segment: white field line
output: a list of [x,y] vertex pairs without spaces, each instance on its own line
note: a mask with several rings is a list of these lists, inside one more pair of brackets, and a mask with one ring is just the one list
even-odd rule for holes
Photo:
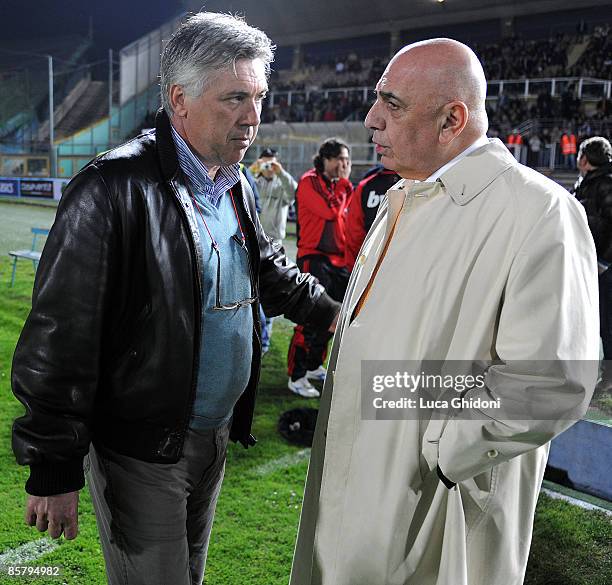
[[[279,470],[289,468],[309,458],[311,449],[307,448],[265,463],[255,468],[254,473],[259,476],[264,476]],[[587,510],[602,511],[608,515],[612,516],[612,511],[606,509],[551,490],[547,488],[542,488],[542,491],[552,498],[560,499]]]
[[31,562],[48,553],[58,548],[59,545],[55,542],[48,538],[42,538],[24,544],[13,549],[10,549],[0,555],[0,566],[13,565],[22,565]]
[[[58,548],[58,544],[47,537],[29,542],[0,554],[0,566],[15,565],[21,565],[29,563]],[[308,458],[310,454],[310,449],[304,449],[263,464],[254,470],[256,475],[263,476],[278,470],[291,467]],[[600,507],[551,490],[547,488],[542,488],[543,492],[551,498],[560,499],[587,510],[601,511],[608,515],[612,516],[612,511]]]
[[286,469],[295,465],[309,458],[311,449],[307,448],[265,463],[254,469],[254,473],[259,476],[264,476],[281,469]]
[[603,512],[608,515],[612,516],[612,511],[593,504],[589,503],[555,491],[551,490],[547,488],[542,488],[541,492],[543,492],[551,498],[563,500],[569,503],[587,510],[594,511],[599,511]]

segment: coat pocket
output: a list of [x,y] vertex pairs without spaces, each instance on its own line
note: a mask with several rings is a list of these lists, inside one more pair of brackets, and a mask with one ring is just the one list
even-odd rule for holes
[[468,539],[471,532],[480,522],[487,512],[491,501],[495,494],[497,481],[498,467],[496,466],[476,476],[463,481],[458,484],[461,496],[461,500],[463,508]]
[[142,308],[130,326],[126,330],[124,339],[125,341],[120,350],[117,352],[113,361],[115,375],[119,372],[124,372],[127,366],[137,357],[138,353],[136,347],[142,336],[144,330],[147,324],[152,311],[151,304],[147,303]]
[[438,450],[440,438],[448,420],[446,419],[431,419],[427,421],[419,421],[420,429],[419,435],[420,437],[420,468],[422,480],[432,471],[435,470],[438,464]]

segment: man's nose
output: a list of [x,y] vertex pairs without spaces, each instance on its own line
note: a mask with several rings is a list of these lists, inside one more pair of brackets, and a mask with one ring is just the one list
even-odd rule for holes
[[261,119],[261,107],[259,102],[248,100],[246,104],[240,121],[241,125],[255,126],[259,126]]
[[383,118],[379,116],[378,111],[378,99],[371,107],[365,119],[364,124],[368,129],[375,130],[380,130],[384,129],[384,123]]

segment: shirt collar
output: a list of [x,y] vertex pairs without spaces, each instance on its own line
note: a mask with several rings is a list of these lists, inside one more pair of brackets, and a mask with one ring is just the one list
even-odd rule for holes
[[190,187],[194,193],[201,194],[215,205],[217,205],[219,200],[224,193],[240,181],[240,168],[238,163],[232,165],[220,167],[216,174],[214,181],[208,176],[208,169],[204,163],[195,154],[184,139],[172,125],[171,128],[172,136],[176,147],[180,168],[186,176]]
[[485,138],[484,143],[479,139],[449,163],[437,171],[434,175],[441,171],[441,175],[433,181],[429,180],[421,182],[407,179],[402,179],[392,186],[390,190],[402,190],[405,194],[409,193],[415,196],[429,196],[436,185],[441,184],[453,201],[459,205],[464,205],[480,193],[498,177],[509,168],[519,164],[503,143],[497,138],[489,140]]
[[438,179],[444,186],[447,192],[457,204],[464,205],[479,194],[499,176],[511,167],[519,164],[507,148],[498,138],[487,140],[486,145],[477,149],[462,159],[460,163],[445,171],[443,175]]
[[477,139],[469,146],[454,158],[436,171],[429,177],[424,182],[434,182],[446,172],[448,171],[462,159],[479,148],[488,144],[488,140],[486,136],[482,136]]

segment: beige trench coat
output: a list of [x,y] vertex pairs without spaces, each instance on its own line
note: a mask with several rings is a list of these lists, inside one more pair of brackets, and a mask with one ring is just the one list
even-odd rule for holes
[[[387,200],[364,243],[345,298],[331,354],[312,451],[290,585],[520,585],[523,581],[530,544],[535,506],[548,455],[549,441],[572,424],[568,417],[585,411],[596,382],[596,371],[565,360],[597,360],[599,348],[598,296],[596,256],[583,209],[564,189],[533,170],[518,164],[499,140],[494,140],[459,161],[435,183],[406,184],[403,180],[388,192]],[[487,375],[487,387],[494,395],[544,407],[548,420],[498,420],[495,413],[477,413],[473,420],[361,420],[360,369],[361,360],[490,360],[496,356],[508,364],[512,360],[557,360],[555,373],[541,372],[534,361],[533,371],[515,371],[503,366]],[[392,240],[362,309],[351,323],[349,317],[366,286],[384,244],[389,207],[402,205]],[[458,486],[448,490],[436,475],[436,465]]]

